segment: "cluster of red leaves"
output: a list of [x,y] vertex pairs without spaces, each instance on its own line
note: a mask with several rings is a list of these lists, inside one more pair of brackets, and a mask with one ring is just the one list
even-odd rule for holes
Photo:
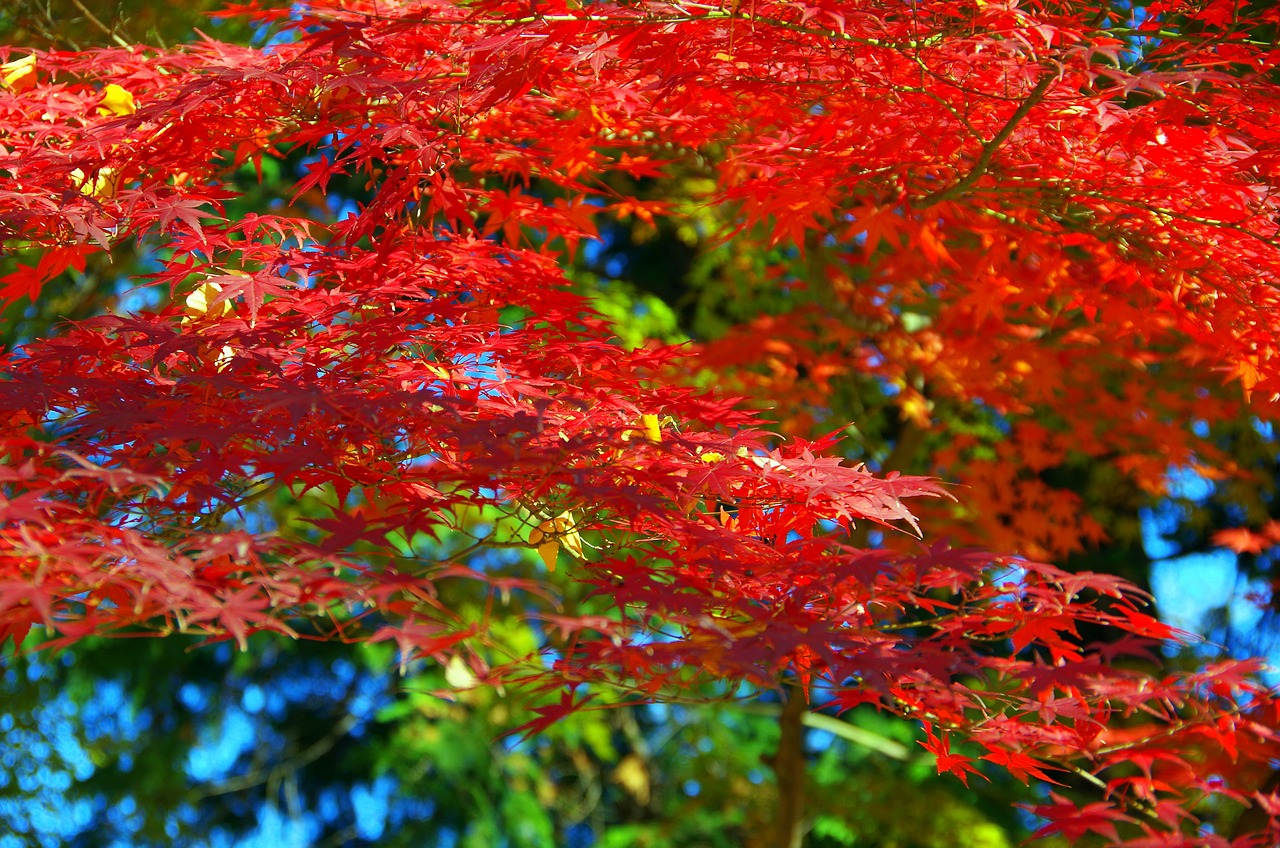
[[1259,554],[1275,546],[1280,544],[1280,522],[1272,520],[1256,532],[1245,528],[1230,528],[1216,532],[1213,536],[1213,542],[1217,545],[1228,548],[1238,553]]
[[[1273,143],[1264,101],[1243,101],[1240,78],[1215,69],[1236,39],[1181,53],[1176,78],[1094,62],[1123,48],[1099,10],[1020,9],[1010,4],[757,3],[748,18],[708,4],[378,3],[313,3],[268,50],[205,41],[176,51],[121,49],[37,57],[35,83],[0,89],[0,237],[39,256],[4,280],[8,297],[36,294],[43,281],[126,238],[154,245],[167,306],[89,320],[9,354],[0,394],[0,635],[20,640],[37,623],[62,644],[92,633],[199,632],[241,640],[262,629],[344,639],[394,639],[407,656],[481,650],[485,622],[464,621],[437,598],[443,580],[479,580],[499,599],[515,588],[546,594],[549,585],[497,576],[464,553],[410,556],[394,541],[468,531],[462,512],[480,504],[559,537],[605,612],[548,616],[545,657],[485,670],[484,682],[523,679],[556,686],[600,679],[655,699],[707,677],[775,685],[789,672],[842,708],[868,702],[923,721],[941,769],[966,777],[981,758],[1041,780],[1055,767],[1101,784],[1103,800],[1082,808],[1061,800],[1037,809],[1051,831],[1161,847],[1230,843],[1197,833],[1194,805],[1209,796],[1245,801],[1277,754],[1276,707],[1241,664],[1160,680],[1109,661],[1173,636],[1119,580],[938,546],[900,554],[848,545],[854,522],[916,525],[901,499],[945,493],[927,478],[878,477],[829,457],[831,441],[774,446],[732,402],[661,381],[682,351],[624,351],[565,283],[552,251],[593,237],[595,214],[661,214],[644,200],[611,195],[607,175],[660,176],[663,157],[714,156],[724,201],[778,242],[826,232],[858,259],[889,243],[907,246],[874,266],[889,286],[919,300],[958,290],[927,332],[886,332],[891,362],[927,364],[930,380],[1001,407],[1048,401],[1012,390],[1020,369],[991,369],[990,361],[1065,362],[1088,347],[1127,378],[1154,347],[1180,340],[1186,367],[1231,367],[1248,389],[1279,390],[1269,329],[1274,261],[1270,158],[1240,159]],[[291,150],[308,152],[298,195],[367,180],[371,195],[341,221],[260,212],[227,219],[232,171]],[[246,504],[275,491],[333,493],[329,513],[302,527],[259,533],[233,527]],[[850,287],[849,303],[900,324],[874,285]],[[1092,334],[1053,331],[1062,312],[1112,318]],[[1178,90],[1209,84],[1220,94],[1192,116]],[[1055,384],[1080,414],[1091,414],[1082,377]],[[1129,109],[1113,99],[1162,86],[1169,96]],[[1159,287],[1134,268],[1178,260]],[[1083,625],[1115,633],[1103,646],[1082,644]],[[541,722],[581,706],[569,693]],[[1239,834],[1235,846],[1264,844],[1261,831]]]
[[[822,279],[787,279],[788,284],[822,289],[822,307],[770,317],[708,345],[717,367],[738,366],[735,389],[807,412],[788,416],[799,433],[824,412],[832,373],[875,374],[900,389],[893,402],[906,422],[942,435],[950,451],[925,466],[967,487],[970,508],[959,517],[930,513],[929,526],[956,539],[1048,558],[1078,552],[1099,538],[1099,527],[1067,491],[1045,484],[1039,472],[1073,456],[1111,465],[1147,492],[1162,492],[1171,463],[1229,474],[1218,449],[1189,424],[1232,420],[1246,403],[1262,416],[1274,414],[1276,392],[1277,147],[1280,104],[1275,78],[1275,10],[1226,3],[1163,4],[1137,23],[1096,4],[1021,3],[929,4],[927,9],[893,10],[886,4],[815,3],[761,7],[717,66],[717,92],[704,94],[750,114],[734,132],[727,191],[742,201],[745,222],[758,219],[778,237],[821,250]],[[1048,423],[1050,431],[1014,430],[996,458],[955,445],[945,412],[977,404],[1003,415]],[[776,275],[736,280],[749,291],[778,285]],[[764,331],[774,340],[764,353],[754,341]],[[820,248],[803,232],[834,236]]]

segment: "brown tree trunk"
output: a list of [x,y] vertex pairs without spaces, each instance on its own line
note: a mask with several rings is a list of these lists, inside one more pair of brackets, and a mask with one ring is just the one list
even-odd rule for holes
[[806,695],[799,686],[788,686],[779,720],[781,735],[772,765],[776,776],[779,795],[776,813],[773,844],[779,848],[801,848],[804,836],[804,803],[806,768],[804,748],[804,717],[807,711]]

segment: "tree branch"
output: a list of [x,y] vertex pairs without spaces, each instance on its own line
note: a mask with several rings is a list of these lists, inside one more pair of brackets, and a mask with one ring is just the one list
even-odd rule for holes
[[218,783],[199,788],[194,793],[193,801],[198,802],[207,798],[238,792],[275,781],[310,764],[331,750],[338,741],[352,730],[358,722],[358,717],[348,712],[330,732],[297,754],[268,768],[264,767],[256,768],[245,774],[229,778]]
[[79,0],[71,0],[72,4],[85,16],[87,20],[106,35],[119,46],[125,48],[129,48],[130,44],[119,36],[113,29],[108,27],[98,18]]
[[973,167],[955,183],[949,187],[918,199],[917,206],[923,208],[960,195],[969,189],[987,172],[994,157],[1001,145],[1007,140],[1035,106],[1043,100],[1055,76],[1052,72],[1045,72],[1031,91],[1000,130],[988,141],[984,144]]

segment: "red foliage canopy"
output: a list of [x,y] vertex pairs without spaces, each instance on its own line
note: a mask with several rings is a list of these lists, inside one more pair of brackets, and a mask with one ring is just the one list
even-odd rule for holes
[[[198,632],[240,641],[259,631],[350,640],[395,640],[405,656],[466,657],[482,681],[571,687],[544,721],[581,706],[571,688],[598,679],[656,699],[712,678],[776,685],[789,675],[842,708],[868,702],[921,721],[940,768],[966,779],[981,758],[1037,780],[1058,768],[1099,786],[1099,800],[1081,808],[1059,797],[1037,809],[1048,832],[1150,846],[1273,844],[1275,795],[1254,798],[1266,815],[1233,837],[1197,832],[1196,808],[1207,796],[1247,803],[1278,755],[1276,705],[1240,662],[1161,679],[1109,663],[1176,634],[1146,613],[1140,595],[1115,578],[934,544],[903,553],[854,547],[853,524],[917,526],[903,499],[947,494],[929,478],[873,474],[832,457],[833,439],[780,445],[732,401],[670,381],[686,350],[619,348],[607,323],[567,288],[558,258],[594,236],[597,217],[667,215],[664,204],[615,191],[611,175],[650,180],[693,158],[715,163],[715,202],[735,211],[741,231],[803,252],[817,237],[840,247],[830,271],[850,313],[880,326],[875,352],[833,325],[850,366],[903,385],[914,368],[941,393],[1011,410],[1048,404],[1061,412],[1085,453],[1101,452],[1098,421],[1138,475],[1158,443],[1161,465],[1195,458],[1187,420],[1231,413],[1239,402],[1169,389],[1220,370],[1258,404],[1280,389],[1275,327],[1277,130],[1275,12],[1223,0],[1150,4],[1141,23],[1094,4],[814,0],[724,5],[693,3],[338,2],[333,1],[274,16],[282,34],[261,50],[206,40],[186,47],[7,57],[0,97],[0,235],[26,262],[1,281],[5,298],[35,296],[46,281],[125,240],[139,239],[156,258],[157,307],[91,319],[9,353],[0,391],[0,636],[19,641],[37,624],[59,645],[93,634]],[[537,547],[549,569],[561,553],[602,601],[590,611],[548,615],[542,656],[483,663],[487,620],[465,620],[438,598],[448,580],[487,586],[495,618],[512,592],[548,593],[551,584],[497,574],[477,552]],[[299,151],[307,154],[292,206],[234,214],[236,170]],[[334,494],[307,526],[256,532],[235,517],[253,501],[280,492]],[[1080,624],[1114,629],[1106,645],[1081,644]],[[1146,396],[1154,370],[1192,375]],[[1066,450],[1046,433],[1020,430],[1041,453]],[[925,332],[903,316],[937,300]],[[323,205],[364,185],[361,206]],[[477,505],[505,518],[477,531]],[[918,395],[903,392],[903,413],[923,416]],[[856,286],[841,274],[875,258]],[[1100,373],[1126,388],[1099,392]]]

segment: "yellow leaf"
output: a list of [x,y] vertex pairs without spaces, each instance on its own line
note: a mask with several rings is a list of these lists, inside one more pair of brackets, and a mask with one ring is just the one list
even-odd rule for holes
[[454,655],[449,660],[445,668],[445,680],[453,688],[459,690],[467,690],[475,688],[478,684],[478,679],[462,656]]
[[225,300],[219,303],[214,303],[217,296],[223,290],[219,284],[212,282],[205,282],[186,297],[185,304],[187,315],[193,317],[201,317],[211,313],[216,317],[227,314],[231,311],[231,304],[229,300]]
[[545,521],[537,527],[530,529],[529,534],[529,543],[538,553],[548,570],[554,572],[556,567],[559,544],[555,538],[548,535],[554,528],[553,522]]
[[718,452],[707,452],[700,454],[700,460],[705,463],[713,463],[721,461],[725,458],[723,454]]
[[549,571],[555,571],[559,551],[561,546],[572,555],[580,559],[584,556],[581,539],[575,528],[574,520],[571,512],[565,511],[555,518],[541,522],[537,527],[529,529],[529,544],[536,549]]
[[537,552],[542,559],[548,571],[554,572],[557,564],[557,558],[559,546],[555,539],[550,539],[537,546]]
[[922,428],[930,427],[932,405],[921,393],[913,388],[907,388],[902,390],[898,400],[902,416],[906,420]]
[[555,518],[552,523],[554,530],[558,535],[560,544],[571,554],[579,559],[583,558],[582,540],[576,530],[574,519],[571,512],[565,511]]
[[136,110],[133,94],[118,84],[111,83],[104,88],[102,104],[98,108],[99,114],[120,117],[133,114]]
[[641,416],[641,424],[645,436],[650,442],[655,444],[660,443],[662,438],[659,420],[658,416],[653,414],[645,414]]
[[35,54],[0,65],[0,86],[17,93],[21,93],[33,87],[37,83],[36,68],[36,59]]
[[631,753],[622,759],[614,770],[611,778],[620,785],[642,805],[649,804],[651,787],[649,772],[643,759],[635,753]]
[[112,167],[103,167],[98,170],[90,180],[81,169],[74,169],[70,172],[69,176],[73,184],[82,194],[100,198],[109,198],[115,196],[118,180],[118,173]]
[[661,422],[658,416],[653,414],[642,414],[639,423],[639,431],[632,429],[624,430],[621,436],[622,442],[628,442],[638,432],[642,433],[649,442],[656,444],[661,442]]

